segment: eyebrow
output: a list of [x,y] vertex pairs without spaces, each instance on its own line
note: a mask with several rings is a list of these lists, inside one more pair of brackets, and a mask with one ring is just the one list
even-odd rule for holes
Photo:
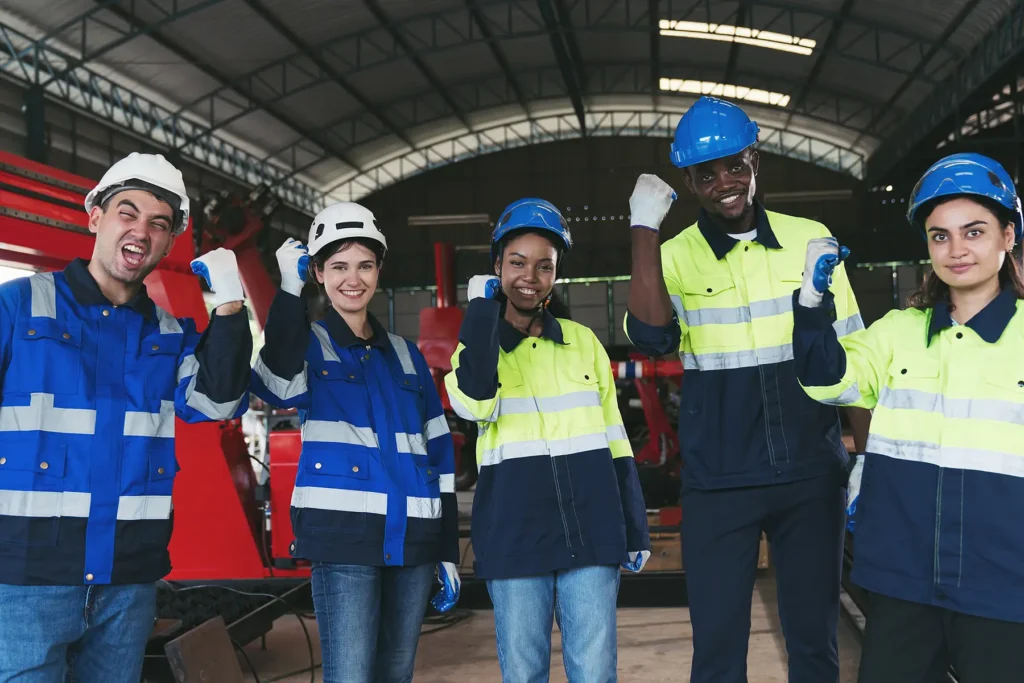
[[[510,255],[513,256],[518,256],[525,259],[527,256],[519,252],[511,252]],[[554,260],[548,257],[544,257],[546,258],[538,259],[538,261],[552,261]]]
[[[983,220],[975,220],[961,226],[960,225],[960,229],[965,229],[973,227],[977,225],[988,225],[987,221]],[[948,231],[948,229],[944,227],[938,226],[934,226],[928,230],[929,232],[936,231]]]
[[[142,213],[136,205],[128,199],[121,199],[117,205],[119,208],[126,205],[136,212],[138,213]],[[171,222],[171,217],[164,214],[159,214],[150,218],[150,222],[157,220],[161,220],[166,221],[169,225]]]

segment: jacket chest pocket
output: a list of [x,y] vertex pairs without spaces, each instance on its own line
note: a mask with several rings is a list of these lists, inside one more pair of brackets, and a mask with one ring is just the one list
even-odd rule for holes
[[683,293],[684,321],[688,328],[687,333],[694,351],[699,353],[701,349],[721,348],[735,344],[735,328],[730,326],[750,321],[750,309],[741,300],[741,295],[731,278],[719,276],[713,277],[698,277],[684,284]]
[[[397,388],[396,396],[399,402],[397,407],[400,417],[396,416],[405,431],[410,434],[421,434],[421,442],[425,445],[426,435],[422,434],[424,426],[426,412],[426,399],[425,388],[417,375],[407,375],[403,373],[393,373]],[[424,448],[423,454],[427,453]]]
[[81,519],[83,525],[89,514],[89,494],[63,491],[67,454],[67,444],[49,444],[44,447],[38,434],[18,434],[4,438],[4,448],[0,458],[0,515],[7,517],[0,527],[0,550],[5,546],[38,547],[54,546],[57,542],[61,517]]
[[183,360],[179,373],[178,361],[183,345],[183,334],[154,334],[141,338],[135,369],[140,376],[146,397],[173,400],[179,380],[195,374],[199,365],[193,355]]
[[563,393],[556,399],[543,399],[539,401],[542,415],[546,420],[549,415],[557,414],[571,431],[578,432],[582,426],[588,432],[605,425],[601,400],[601,390],[595,369],[582,363],[570,363],[559,377]]
[[941,411],[941,397],[940,366],[938,361],[923,355],[906,352],[896,352],[887,370],[887,386],[880,399],[879,404],[889,409],[909,409],[930,412]]
[[34,393],[39,392],[59,395],[78,394],[82,383],[82,330],[79,323],[48,318],[30,318],[18,321],[14,334],[10,366],[3,380],[4,391],[12,393]]

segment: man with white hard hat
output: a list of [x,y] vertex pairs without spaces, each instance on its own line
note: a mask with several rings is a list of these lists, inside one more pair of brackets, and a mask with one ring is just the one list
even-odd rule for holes
[[247,410],[249,363],[253,345],[234,253],[219,249],[192,261],[192,269],[206,280],[214,294],[215,312],[206,331],[200,335],[192,318],[176,318],[150,300],[143,283],[187,227],[191,207],[181,172],[160,155],[134,153],[112,165],[84,202],[96,240],[91,260],[75,259],[61,272],[37,274],[0,285],[0,669],[0,683],[139,683],[145,646],[156,617],[156,582],[170,571],[168,547],[172,526],[171,488],[178,468],[175,456],[175,418],[196,422],[238,418]]

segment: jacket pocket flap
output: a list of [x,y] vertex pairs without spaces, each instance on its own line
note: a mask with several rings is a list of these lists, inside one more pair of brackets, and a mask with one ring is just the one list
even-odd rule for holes
[[81,327],[79,323],[68,321],[60,321],[50,318],[30,318],[20,331],[19,335],[22,339],[29,340],[48,339],[57,341],[63,344],[77,347],[81,347]]

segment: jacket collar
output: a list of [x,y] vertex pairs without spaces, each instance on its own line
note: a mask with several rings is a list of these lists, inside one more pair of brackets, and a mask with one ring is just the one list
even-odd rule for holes
[[[965,325],[972,329],[986,342],[992,344],[998,341],[1010,321],[1016,313],[1017,299],[1013,291],[1005,287],[989,304],[975,315]],[[929,324],[927,344],[930,344],[933,337],[943,330],[953,325],[948,302],[940,301],[933,308]]]
[[369,344],[385,352],[390,348],[390,344],[387,333],[373,315],[368,312],[367,316],[373,335],[369,340],[359,338],[332,306],[328,305],[325,320],[326,328],[330,336],[339,347],[362,346]]
[[[83,306],[106,305],[114,306],[104,295],[88,269],[88,261],[77,257],[64,269],[63,273],[73,296],[78,303]],[[124,305],[152,321],[156,319],[155,303],[149,298],[145,285],[142,285],[137,294]]]
[[[500,317],[498,324],[499,345],[507,353],[511,353],[527,336],[506,321],[504,317]],[[540,336],[560,344],[565,345],[561,326],[557,319],[546,309],[543,314],[543,326]]]
[[[723,259],[739,241],[732,237],[722,229],[712,216],[702,208],[699,212],[697,223],[698,228],[718,260]],[[755,226],[757,233],[755,240],[766,248],[781,249],[781,245],[770,226],[766,212],[760,202],[755,199],[753,206],[755,213]]]

